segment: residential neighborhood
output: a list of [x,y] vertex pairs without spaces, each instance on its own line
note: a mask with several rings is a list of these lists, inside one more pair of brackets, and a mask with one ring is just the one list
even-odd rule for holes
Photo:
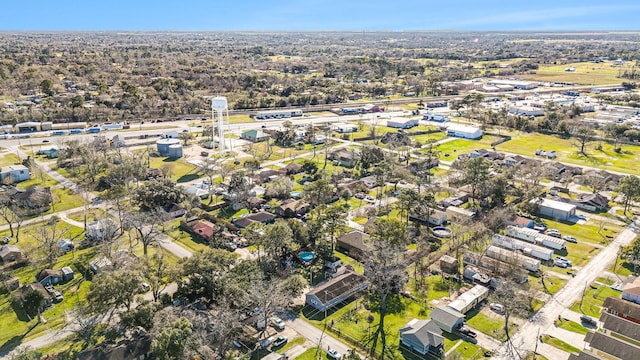
[[[538,58],[514,45],[513,57],[492,46],[478,53],[471,38],[468,61],[457,55],[439,61],[394,35],[376,35],[403,50],[380,59],[359,46],[347,51],[350,60],[316,63],[331,42],[320,33],[308,35],[310,50],[295,52],[284,43],[268,51],[257,40],[237,35],[249,44],[241,55],[256,68],[250,74],[214,82],[244,86],[246,90],[210,92],[194,85],[213,68],[207,57],[190,62],[199,76],[164,72],[162,63],[133,40],[115,39],[137,51],[114,50],[112,65],[136,80],[84,77],[58,66],[59,78],[0,94],[2,134],[0,140],[0,358],[15,359],[486,359],[640,359],[638,336],[640,297],[640,167],[640,100],[626,56],[568,59],[555,48],[553,60]],[[65,119],[42,117],[64,93],[76,104]],[[297,86],[299,75],[344,89],[335,96]],[[164,41],[166,33],[149,45],[154,52],[183,48],[179,41]],[[75,114],[106,105],[121,117]],[[546,49],[548,39],[524,32],[517,38]],[[250,106],[249,100],[269,95],[275,106]],[[238,66],[234,42],[220,41],[235,52],[223,61]],[[624,53],[637,54],[622,39],[611,46]],[[138,65],[123,66],[125,53],[138,59]],[[166,101],[165,110],[155,114],[155,101]],[[263,73],[279,73],[266,86]],[[597,74],[608,77],[594,92]],[[559,49],[571,40],[558,33]],[[46,60],[57,64],[67,51]],[[454,36],[440,40],[461,47]],[[172,116],[176,100],[185,108]],[[373,74],[393,63],[383,77]],[[183,104],[180,95],[199,99]],[[184,68],[187,59],[170,61]],[[309,101],[297,104],[294,100],[305,95]]]

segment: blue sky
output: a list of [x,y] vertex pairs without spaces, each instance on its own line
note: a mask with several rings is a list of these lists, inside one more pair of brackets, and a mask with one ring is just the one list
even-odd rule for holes
[[232,0],[228,1],[212,0],[40,0],[20,1],[2,1],[0,8],[0,30],[392,30],[396,31],[415,30],[639,30],[640,1],[636,0],[619,1],[569,0],[538,0],[534,1],[512,0],[399,0]]

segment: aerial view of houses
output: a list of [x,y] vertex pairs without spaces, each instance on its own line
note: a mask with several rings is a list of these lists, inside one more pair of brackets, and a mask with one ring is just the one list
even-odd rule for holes
[[[14,31],[0,25],[0,89],[0,359],[375,359],[640,360],[640,98],[637,65],[640,34],[620,31],[569,32],[396,31],[63,32]],[[253,4],[278,22],[278,12]]]

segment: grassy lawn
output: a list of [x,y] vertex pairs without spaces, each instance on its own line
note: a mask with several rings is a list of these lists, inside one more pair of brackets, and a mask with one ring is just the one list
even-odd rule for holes
[[571,310],[579,313],[583,313],[592,317],[597,318],[600,316],[600,311],[605,299],[610,296],[620,298],[621,292],[614,290],[607,286],[599,286],[595,284],[592,284],[593,287],[587,287],[583,297],[582,308],[579,300],[570,307]]
[[558,156],[556,160],[577,165],[589,166],[604,169],[635,174],[640,174],[640,169],[634,165],[640,163],[640,146],[632,145],[622,145],[622,153],[616,153],[613,149],[613,145],[602,141],[602,150],[595,150],[596,142],[589,143],[586,156],[577,153],[577,148],[574,147],[571,139],[553,135],[546,135],[535,133],[521,133],[510,140],[496,147],[498,151],[504,151],[529,156],[534,156],[535,151],[541,148],[545,150],[555,150]]
[[544,219],[543,221],[547,227],[557,229],[564,235],[572,235],[578,240],[578,244],[584,243],[599,244],[604,244],[608,241],[614,239],[622,229],[618,226],[591,220],[584,224],[578,224],[558,222],[552,220]]
[[165,229],[168,230],[164,233],[171,238],[177,243],[193,253],[204,251],[205,249],[209,248],[206,244],[202,243],[197,239],[193,238],[193,236],[187,232],[183,231],[179,227],[180,220],[176,220],[165,224]]
[[463,342],[452,352],[459,355],[463,359],[475,360],[476,359],[485,359],[484,353],[486,350],[479,346],[468,342]]
[[[111,216],[106,212],[99,208],[89,208],[87,212],[87,223],[88,223],[100,220]],[[84,211],[72,212],[74,213],[67,214],[67,218],[72,219],[70,220],[80,221],[80,222],[84,221]]]
[[564,319],[560,319],[562,320],[557,320],[553,323],[557,326],[566,330],[581,334],[586,335],[589,330],[587,328],[580,324],[576,322],[570,320]]
[[[617,77],[617,73],[625,67],[614,67],[609,63],[602,63],[580,62],[558,65],[541,65],[535,74],[527,75],[522,76],[526,79],[541,81],[553,82],[557,81],[564,82],[570,82],[581,85],[593,85],[616,84],[620,84],[623,80]],[[574,72],[566,72],[563,70],[571,66],[577,70]]]
[[54,179],[48,175],[42,172],[42,176],[37,176],[32,173],[31,175],[31,179],[16,184],[17,187],[25,189],[35,185],[46,187],[53,187],[59,183]]
[[335,250],[334,255],[341,259],[342,263],[345,265],[351,265],[357,273],[362,274],[364,273],[364,269],[363,265],[356,260],[344,254],[337,251],[336,252]]
[[580,353],[581,350],[561,340],[554,337],[548,335],[544,335],[542,339],[543,342],[569,353]]
[[[544,282],[546,286],[546,291],[545,290],[540,277],[529,275],[529,283],[532,288],[544,292],[548,292],[548,293],[553,295],[561,289],[567,280],[554,276],[552,272],[545,272]],[[554,268],[554,271],[560,272],[559,268]]]
[[76,208],[83,206],[84,202],[82,197],[75,194],[72,190],[68,189],[52,189],[53,203],[51,209],[44,214],[44,215],[60,211]]
[[173,159],[169,158],[152,157],[150,160],[150,168],[159,168],[165,165],[169,165],[171,168],[171,178],[178,182],[187,182],[198,178],[201,176],[198,172],[195,166],[188,163],[183,159]]
[[[465,154],[475,149],[482,148],[490,149],[491,148],[490,144],[498,139],[497,137],[489,136],[483,136],[483,138],[479,140],[456,139],[436,146],[434,146],[434,151],[439,151],[441,154],[440,159],[447,161],[451,161],[456,160],[459,154]],[[420,151],[426,154],[427,148]],[[449,157],[445,155],[449,153]]]
[[0,167],[8,166],[10,165],[21,164],[21,161],[18,156],[12,153],[5,152],[1,152],[3,153],[0,153]]
[[[318,352],[318,348],[314,347],[309,349],[295,358],[298,360],[318,360],[318,358],[316,354]],[[320,350],[321,359],[326,360],[327,360],[326,352]]]
[[[466,314],[467,322],[471,327],[483,333],[501,341],[506,341],[506,334],[504,331],[504,317],[490,317],[477,310],[472,310]],[[509,324],[510,333],[513,334],[516,330],[516,326],[514,322]]]
[[277,350],[276,352],[282,354],[286,352],[289,349],[296,345],[300,345],[304,344],[306,340],[305,339],[304,337],[299,336],[288,341],[287,344]]

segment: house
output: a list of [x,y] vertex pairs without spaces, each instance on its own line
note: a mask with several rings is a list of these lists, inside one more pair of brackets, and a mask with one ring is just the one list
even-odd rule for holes
[[623,287],[622,298],[624,300],[630,301],[635,303],[640,304],[640,277],[638,277],[632,282],[628,283]]
[[256,197],[257,196],[249,196],[246,201],[248,210],[249,209],[257,209],[267,202],[265,199]]
[[45,286],[51,285],[55,285],[63,282],[63,275],[61,269],[42,269],[35,277],[37,282]]
[[371,236],[359,230],[353,230],[347,233],[346,233],[339,237],[336,241],[336,248],[340,251],[356,259],[361,259],[366,252],[370,250],[370,245],[366,242]]
[[466,221],[474,218],[475,216],[475,212],[462,208],[455,206],[450,206],[446,208],[446,213],[449,218],[454,219],[458,221]]
[[504,162],[505,166],[511,166],[523,164],[528,160],[526,158],[520,155],[512,155],[505,157]]
[[442,335],[442,331],[438,325],[432,320],[424,320],[412,319],[399,330],[400,334],[400,343],[411,350],[419,353],[423,355],[434,354],[441,357],[444,352],[444,338]]
[[439,260],[440,268],[443,272],[451,274],[457,274],[459,270],[459,263],[458,259],[448,255],[443,255]]
[[[576,205],[549,199],[544,198],[542,202],[538,204],[539,208],[539,213],[544,216],[548,217],[562,220],[567,221],[574,217],[576,212]],[[530,202],[535,203],[538,201],[534,199]]]
[[461,327],[465,319],[465,315],[464,314],[449,306],[436,306],[430,314],[430,317],[440,328],[442,330],[449,333],[453,333],[460,327]]
[[332,125],[332,130],[333,130],[339,133],[347,133],[356,132],[358,129],[357,125],[351,124],[340,123],[336,123]]
[[66,266],[61,269],[44,269],[36,275],[36,281],[40,283],[45,286],[51,285],[55,285],[61,283],[71,280],[74,276],[74,272],[70,267]]
[[67,238],[68,239],[60,239],[58,242],[58,246],[61,251],[66,252],[73,250],[75,245],[74,244],[71,240]]
[[2,262],[6,264],[14,261],[19,262],[26,259],[24,254],[20,248],[16,245],[2,245],[0,248],[0,258]]
[[93,348],[86,349],[76,354],[77,360],[109,360],[132,359],[140,360],[145,359],[152,359],[151,345],[152,341],[152,337],[146,334],[141,334],[119,341],[114,344],[103,343]]
[[98,272],[109,270],[113,265],[113,264],[109,259],[105,257],[101,257],[93,260],[89,263],[90,269],[96,274],[100,273]]
[[302,166],[294,162],[290,162],[292,163],[287,164],[283,169],[286,175],[291,175],[298,174],[302,172]]
[[467,312],[475,307],[487,298],[489,294],[489,289],[481,285],[475,285],[474,287],[460,295],[457,299],[449,303],[448,307],[462,314],[466,314]]
[[578,208],[589,211],[604,211],[609,209],[609,199],[605,196],[598,193],[591,193],[589,194],[581,193],[577,194],[575,199],[572,199],[571,203],[577,206]]
[[261,183],[269,182],[270,181],[282,176],[282,174],[278,171],[271,169],[267,169],[260,171],[256,176],[256,180]]
[[29,169],[25,166],[20,164],[18,165],[11,165],[0,168],[0,182],[3,184],[12,184],[28,180],[30,179],[30,174]]
[[119,226],[113,219],[109,218],[105,218],[98,221],[93,222],[88,225],[86,231],[86,238],[91,241],[97,242],[101,242],[107,239],[113,238],[119,230]]
[[207,241],[211,240],[212,237],[217,227],[212,223],[206,220],[199,220],[194,224],[192,224],[191,228],[193,232],[200,236]]
[[174,203],[170,203],[161,207],[162,212],[166,214],[168,217],[175,218],[183,216],[186,214],[186,210],[182,207],[179,205]]
[[378,186],[378,177],[374,175],[370,175],[372,176],[367,176],[360,179],[360,180],[363,184],[369,188],[373,188],[377,186]]
[[506,224],[509,225],[515,226],[521,228],[533,228],[534,226],[534,221],[531,219],[525,217],[519,216],[515,216],[515,217],[511,219],[506,221]]
[[17,206],[23,216],[33,216],[49,210],[52,199],[51,191],[50,187],[32,186],[25,189],[20,189],[13,186],[6,187],[4,192],[0,192],[0,197],[5,197],[14,202]]
[[429,224],[435,226],[440,226],[446,223],[448,219],[446,212],[431,208],[427,208],[424,213],[428,213],[428,215],[424,214],[410,213],[408,218],[412,221],[420,222],[425,224]]
[[250,130],[243,132],[241,135],[241,139],[247,140],[253,142],[260,142],[268,140],[270,136],[264,132],[260,130]]
[[303,214],[307,212],[310,205],[301,200],[288,199],[278,206],[274,208],[274,212],[279,216],[284,217],[292,217],[299,214]]
[[475,127],[463,125],[455,124],[449,124],[446,129],[447,136],[463,138],[468,139],[473,139],[473,140],[482,138],[483,133],[481,129]]
[[389,119],[387,122],[387,127],[395,128],[400,129],[408,129],[419,125],[419,119],[415,118],[409,119],[411,118],[403,118],[396,117]]
[[47,290],[46,290],[42,284],[35,282],[37,283],[31,283],[24,286],[20,288],[20,299],[24,302],[26,295],[34,291],[39,292],[43,297],[43,305],[40,311],[43,311],[44,309],[52,304],[52,300],[51,296]]
[[276,217],[276,215],[267,212],[261,211],[256,213],[250,214],[234,221],[233,220],[233,224],[239,228],[246,228],[251,224],[257,222],[265,224],[269,223],[273,223]]
[[344,303],[345,301],[361,291],[365,290],[368,286],[367,279],[360,275],[350,271],[325,282],[321,285],[316,287],[306,294],[306,304],[309,305],[322,312],[326,311],[336,306]]
[[351,151],[342,149],[329,154],[329,159],[332,160],[342,166],[350,168],[354,166],[357,158],[358,154],[355,150],[351,150]]

